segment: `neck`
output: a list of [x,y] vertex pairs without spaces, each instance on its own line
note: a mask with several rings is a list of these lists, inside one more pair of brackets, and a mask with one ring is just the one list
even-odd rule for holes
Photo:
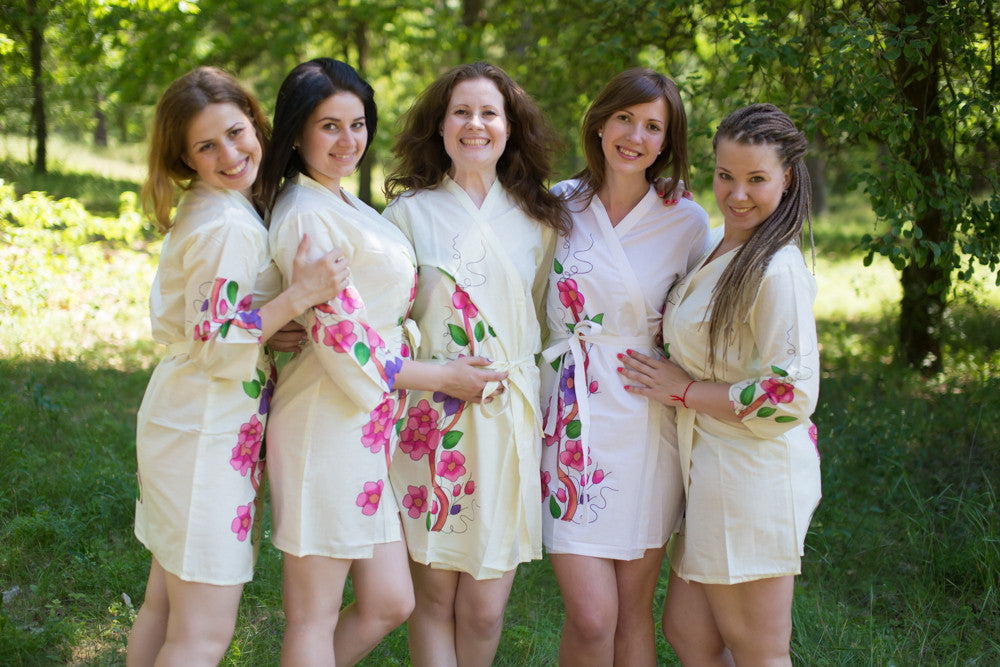
[[495,170],[488,172],[469,171],[450,173],[449,175],[470,197],[477,207],[481,207],[489,191],[496,180],[496,172]]
[[645,179],[644,174],[631,174],[626,177],[609,172],[603,185],[597,193],[598,197],[606,210],[613,226],[617,224],[633,210],[647,193],[650,185]]

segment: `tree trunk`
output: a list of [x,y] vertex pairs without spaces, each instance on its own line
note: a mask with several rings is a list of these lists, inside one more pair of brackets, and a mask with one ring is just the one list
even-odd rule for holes
[[106,148],[108,144],[108,138],[107,121],[102,107],[103,95],[97,92],[95,104],[95,118],[96,122],[93,135],[94,144],[98,147]]
[[[905,159],[913,166],[922,183],[933,183],[937,174],[947,175],[953,171],[952,160],[936,128],[940,121],[939,77],[942,55],[940,39],[933,24],[932,8],[923,0],[904,0],[901,13],[909,20],[915,19],[918,32],[931,41],[931,48],[926,57],[912,62],[902,58],[897,61],[897,77],[904,100],[913,110],[913,132],[905,146]],[[933,253],[929,253],[923,265],[913,255],[901,273],[902,295],[900,318],[900,345],[904,361],[926,375],[939,372],[943,366],[941,343],[944,314],[950,282],[950,267],[936,264]],[[954,223],[932,204],[914,224],[920,228],[924,240],[939,244],[951,242]]]
[[816,216],[821,215],[826,212],[827,202],[825,176],[825,162],[820,155],[813,153],[806,157],[805,162],[810,175],[811,185],[811,194],[812,214]]
[[32,109],[32,126],[34,130],[36,145],[34,168],[36,174],[47,174],[46,154],[47,130],[44,99],[43,72],[43,41],[46,18],[43,10],[39,10],[36,0],[26,0],[26,7],[29,20],[30,42],[30,60],[33,98]]
[[[372,168],[374,160],[374,150],[372,146],[359,165],[359,188],[358,197],[371,207],[372,197]],[[369,42],[367,36],[367,23],[361,20],[355,26],[354,34],[356,47],[358,52],[357,69],[361,76],[365,78],[369,53]]]

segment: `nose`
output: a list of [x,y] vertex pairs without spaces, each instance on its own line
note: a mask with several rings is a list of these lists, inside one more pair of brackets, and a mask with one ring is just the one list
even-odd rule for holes
[[738,200],[742,200],[747,198],[747,191],[745,185],[738,182],[734,184],[731,195],[732,198]]
[[478,128],[483,127],[483,123],[481,115],[477,113],[470,114],[468,123],[473,127]]
[[224,157],[227,159],[231,159],[237,157],[240,151],[237,145],[234,141],[228,140],[223,143]]

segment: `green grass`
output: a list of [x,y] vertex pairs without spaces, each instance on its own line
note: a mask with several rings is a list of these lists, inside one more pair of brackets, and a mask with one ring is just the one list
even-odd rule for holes
[[[930,380],[894,365],[898,289],[895,273],[881,261],[864,270],[854,241],[874,224],[861,199],[845,196],[816,225],[820,296],[816,307],[824,364],[821,401],[817,413],[825,495],[813,521],[793,610],[795,663],[803,665],[1000,664],[1000,419],[1000,294],[984,280],[960,289],[947,314],[947,370]],[[43,199],[32,200],[47,221],[57,210],[82,224],[115,227],[105,241],[56,221],[26,229],[11,221],[25,210],[0,201],[0,360],[0,457],[6,477],[0,491],[0,587],[6,598],[0,611],[0,665],[123,665],[125,637],[143,593],[150,557],[133,537],[135,412],[158,353],[149,336],[145,305],[158,247],[133,218],[112,219],[120,209],[118,186],[75,165],[78,171],[53,173],[43,184],[16,188],[19,193],[79,181],[82,190],[101,194],[87,213]],[[522,566],[515,581],[496,665],[548,665],[556,662],[562,612],[558,588],[547,560]],[[279,553],[265,544],[253,582],[246,587],[234,641],[225,665],[276,665],[282,630]],[[400,627],[363,663],[369,666],[406,663],[406,629]],[[672,652],[660,637],[657,650],[661,664],[677,664]],[[0,169],[26,169],[22,163],[0,156]],[[665,575],[657,589],[657,609],[665,597]]]

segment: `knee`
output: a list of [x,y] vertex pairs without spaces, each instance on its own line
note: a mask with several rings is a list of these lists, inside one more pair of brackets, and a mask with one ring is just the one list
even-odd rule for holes
[[505,608],[505,604],[495,604],[479,601],[479,604],[458,604],[454,610],[458,621],[462,626],[463,632],[473,633],[473,636],[486,637],[498,634],[502,629]]
[[565,623],[567,631],[582,641],[593,643],[599,643],[610,640],[614,637],[618,623],[617,610],[613,605],[590,604],[580,607],[567,607]]
[[454,589],[424,589],[417,592],[414,602],[413,610],[423,616],[439,620],[454,620],[456,600]]
[[415,599],[411,589],[406,590],[394,591],[375,600],[358,600],[362,616],[385,627],[390,630],[400,625],[408,619],[415,609]]

